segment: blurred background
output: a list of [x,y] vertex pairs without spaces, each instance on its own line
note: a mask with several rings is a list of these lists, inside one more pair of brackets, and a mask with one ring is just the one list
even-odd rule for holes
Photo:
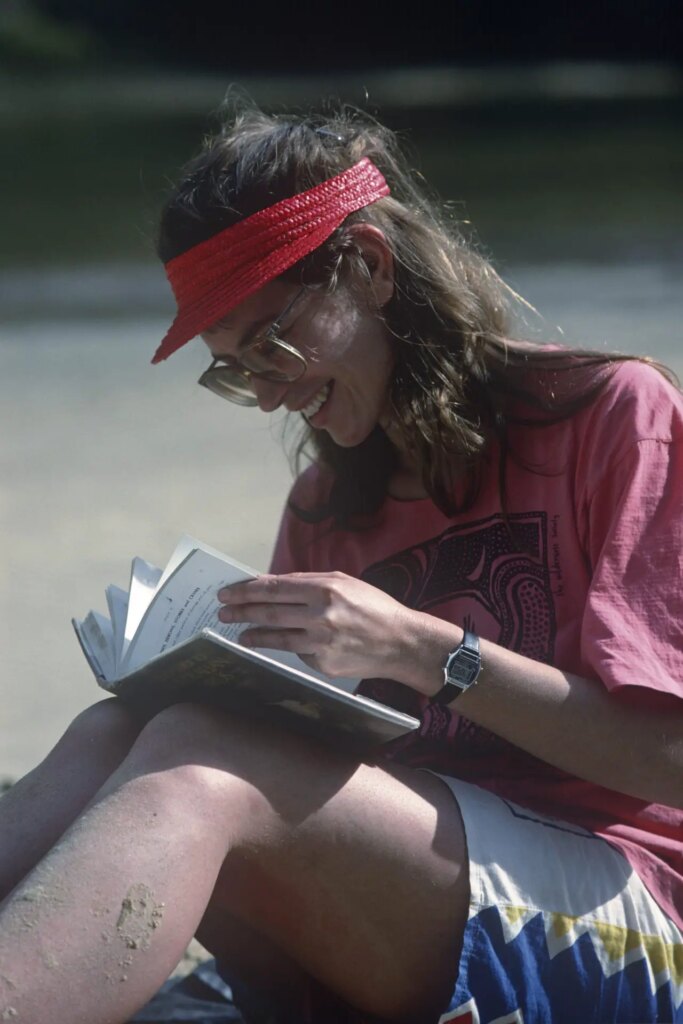
[[657,1],[582,5],[488,2],[421,5],[408,22],[391,21],[385,4],[357,11],[301,5],[272,14],[227,11],[228,4],[174,0],[2,0],[0,7],[0,352],[1,570],[0,779],[26,771],[98,692],[70,629],[70,618],[104,606],[103,588],[111,581],[125,586],[134,553],[164,565],[180,534],[186,531],[261,569],[266,567],[291,474],[280,443],[283,422],[218,402],[193,384],[207,362],[202,345],[188,345],[160,368],[148,363],[173,311],[170,292],[154,255],[156,220],[167,187],[216,121],[227,88],[236,84],[269,110],[304,109],[334,99],[362,106],[401,133],[414,165],[472,228],[504,278],[538,310],[525,327],[532,335],[655,355],[682,373],[683,265],[683,76],[680,4]]

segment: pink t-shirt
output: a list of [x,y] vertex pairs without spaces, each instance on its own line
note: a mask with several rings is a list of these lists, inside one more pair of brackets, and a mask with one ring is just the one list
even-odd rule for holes
[[[286,510],[273,558],[272,571],[342,571],[376,585],[405,604],[459,624],[466,622],[481,636],[534,659],[600,682],[612,692],[638,689],[643,699],[651,690],[683,699],[683,398],[655,370],[638,362],[620,364],[597,400],[566,422],[540,428],[515,427],[511,433],[512,447],[523,453],[526,467],[510,458],[507,473],[507,525],[501,513],[495,452],[489,459],[477,503],[466,513],[447,518],[427,499],[406,502],[387,498],[371,528],[356,532],[331,529],[329,521],[311,526]],[[463,778],[539,812],[574,822],[604,837],[621,850],[666,911],[683,927],[683,812],[620,794],[555,769],[449,709],[428,706],[416,692],[389,680],[367,680],[362,692],[422,717],[420,732],[393,743],[387,753],[399,761]],[[293,493],[298,506],[310,507],[325,496],[325,477],[313,466],[296,482]]]

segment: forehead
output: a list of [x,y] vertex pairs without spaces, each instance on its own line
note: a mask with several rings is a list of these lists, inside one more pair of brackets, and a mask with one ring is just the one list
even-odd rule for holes
[[201,337],[213,355],[225,355],[233,353],[246,341],[277,318],[291,297],[292,285],[278,280],[269,283],[247,298],[214,325],[202,332]]

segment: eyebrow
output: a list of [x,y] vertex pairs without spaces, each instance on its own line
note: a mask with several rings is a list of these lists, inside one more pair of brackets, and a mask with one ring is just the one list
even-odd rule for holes
[[[279,325],[304,293],[306,288],[302,286],[292,298],[284,310],[277,311],[251,324],[237,344],[236,356],[254,340],[263,329]],[[208,332],[217,328],[222,328],[230,330],[234,329],[234,322],[229,313],[209,328]],[[231,354],[226,354],[227,359],[235,357]],[[214,357],[220,359],[225,357],[219,355]]]
[[272,315],[261,319],[250,326],[238,343],[237,352],[241,351],[251,342],[255,339],[264,328],[268,328],[276,319],[278,314],[277,312]]
[[[253,323],[247,328],[237,345],[236,352],[238,353],[257,337],[260,332],[275,322],[279,314],[277,311],[271,315],[264,317]],[[234,325],[229,316],[216,322],[208,331],[218,328],[224,328],[230,330],[234,329]]]

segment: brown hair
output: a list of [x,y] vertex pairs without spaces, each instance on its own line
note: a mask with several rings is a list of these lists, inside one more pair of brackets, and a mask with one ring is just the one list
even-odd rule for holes
[[[164,262],[256,211],[326,180],[367,156],[381,169],[392,194],[349,216],[321,247],[282,276],[302,283],[333,288],[342,281],[359,286],[369,273],[347,224],[366,222],[382,230],[394,258],[395,294],[381,312],[396,346],[391,395],[393,419],[399,439],[416,455],[424,487],[440,509],[450,515],[471,506],[478,492],[482,454],[493,437],[498,440],[501,501],[504,508],[506,459],[522,456],[509,450],[508,427],[511,423],[543,426],[571,416],[595,398],[616,362],[640,357],[510,343],[513,294],[445,210],[416,183],[391,131],[355,109],[342,108],[328,116],[268,115],[241,100],[222,129],[206,141],[202,152],[189,166],[163,211],[158,250]],[[297,449],[331,470],[331,491],[323,507],[298,514],[314,520],[331,517],[337,525],[349,526],[379,509],[397,463],[396,449],[379,426],[356,448],[341,448],[325,433],[306,428]]]

